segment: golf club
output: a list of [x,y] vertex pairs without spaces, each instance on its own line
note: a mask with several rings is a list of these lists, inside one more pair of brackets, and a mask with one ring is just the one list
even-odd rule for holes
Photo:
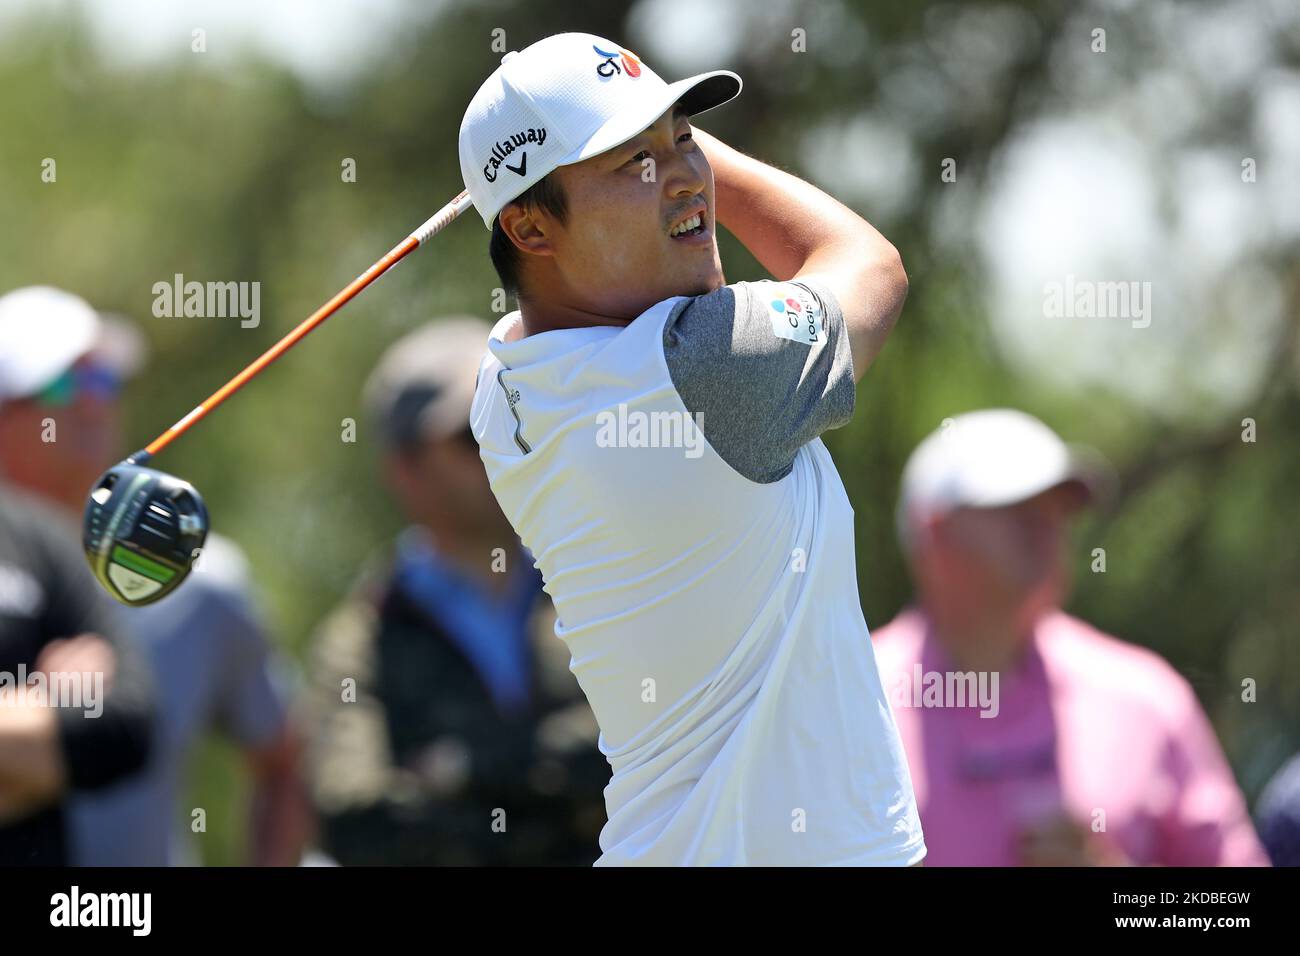
[[97,579],[113,597],[124,604],[136,606],[152,603],[174,590],[189,573],[204,544],[210,524],[206,507],[197,490],[191,484],[147,466],[154,456],[226,400],[379,277],[472,206],[468,190],[462,192],[288,334],[142,450],[107,470],[91,488],[83,520],[83,543],[88,562]]

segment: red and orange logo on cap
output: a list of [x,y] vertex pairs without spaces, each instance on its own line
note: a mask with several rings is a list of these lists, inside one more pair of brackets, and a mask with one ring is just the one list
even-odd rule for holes
[[593,45],[593,50],[604,59],[597,65],[596,72],[603,80],[625,72],[630,78],[638,78],[641,73],[641,65],[639,59],[629,51],[619,48],[617,52],[611,53]]

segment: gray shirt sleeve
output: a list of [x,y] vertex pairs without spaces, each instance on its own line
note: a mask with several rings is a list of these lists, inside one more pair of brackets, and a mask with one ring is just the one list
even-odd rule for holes
[[678,304],[664,326],[664,352],[671,378],[688,412],[694,415],[711,447],[737,472],[755,482],[771,483],[789,474],[797,450],[827,430],[845,425],[853,414],[856,392],[850,351],[841,308],[828,289],[805,281],[780,282],[766,281],[736,283]]

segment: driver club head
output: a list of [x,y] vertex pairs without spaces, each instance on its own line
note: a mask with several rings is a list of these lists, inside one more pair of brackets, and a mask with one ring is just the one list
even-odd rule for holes
[[91,489],[83,521],[83,542],[87,559],[97,579],[114,598],[126,605],[136,606],[153,603],[174,590],[187,576],[205,541],[210,521],[202,498],[192,485],[166,473],[143,466],[149,454],[141,452],[107,470]]

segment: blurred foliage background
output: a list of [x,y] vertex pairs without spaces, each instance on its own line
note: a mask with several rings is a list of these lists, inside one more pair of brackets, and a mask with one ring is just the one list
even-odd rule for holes
[[[154,437],[460,191],[456,135],[466,102],[506,49],[570,28],[614,37],[668,78],[724,66],[744,76],[744,94],[700,123],[743,150],[809,178],[856,208],[901,248],[912,293],[891,343],[861,385],[855,421],[827,438],[855,506],[860,588],[868,623],[882,625],[910,598],[906,572],[892,529],[901,466],[916,443],[948,417],[984,406],[1017,406],[1040,416],[1068,439],[1099,448],[1119,469],[1123,490],[1112,508],[1084,519],[1076,534],[1074,614],[1164,655],[1196,686],[1250,799],[1300,741],[1300,506],[1296,328],[1300,318],[1300,17],[1293,2],[929,2],[674,0],[422,4],[392,0],[378,28],[363,4],[329,20],[340,50],[371,27],[369,54],[335,70],[327,60],[309,74],[240,34],[209,27],[201,54],[183,14],[154,56],[120,57],[102,31],[103,9],[10,3],[0,7],[0,289],[49,282],[138,321],[153,348],[150,366],[127,392],[132,448]],[[361,561],[401,526],[381,484],[357,393],[375,358],[400,333],[444,313],[491,316],[496,281],[477,216],[468,216],[344,310],[159,462],[203,490],[217,528],[247,550],[272,630],[289,660],[302,660],[314,625],[343,594]],[[1042,283],[1066,276],[1153,282],[1153,323],[1044,318]],[[244,838],[237,756],[215,742],[196,755],[191,805],[208,808],[207,863],[240,861]],[[152,285],[180,273],[188,280],[261,282],[261,324],[244,329],[236,318],[154,318]],[[748,253],[725,233],[720,240],[729,281],[765,277]],[[121,2],[111,37],[128,36],[153,15],[148,4]],[[342,442],[343,419],[358,420],[358,441]],[[57,182],[41,182],[44,158],[57,160]],[[1093,548],[1106,549],[1106,573],[1091,571]],[[192,27],[202,27],[213,5],[195,4]],[[1257,701],[1242,703],[1243,680],[1257,681]],[[1255,421],[1256,441],[1242,441],[1244,418]],[[340,175],[346,158],[356,160],[356,182]],[[330,5],[297,7],[310,19]]]

